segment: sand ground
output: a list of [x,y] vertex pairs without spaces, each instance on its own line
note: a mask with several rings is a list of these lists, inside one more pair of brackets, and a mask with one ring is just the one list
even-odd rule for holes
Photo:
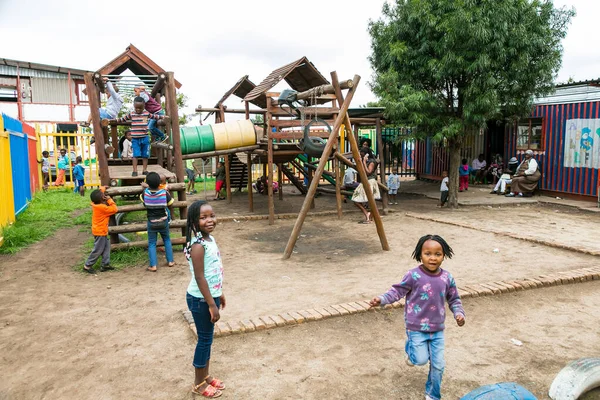
[[[0,391],[0,399],[190,399],[191,361],[195,339],[181,317],[189,275],[182,255],[177,253],[175,269],[162,268],[155,274],[144,272],[145,260],[126,270],[90,276],[72,270],[84,256],[82,247],[88,236],[70,228],[13,256],[0,256]],[[569,244],[581,243],[590,249],[598,249],[594,238],[600,216],[533,205],[496,209],[470,207],[456,211],[434,209],[436,201],[408,196],[383,220],[392,251],[381,252],[374,225],[361,225],[359,214],[346,214],[340,222],[334,217],[308,217],[291,260],[280,259],[294,220],[279,220],[271,227],[264,220],[221,223],[214,232],[225,262],[228,306],[222,315],[224,321],[322,306],[372,297],[399,280],[406,270],[416,264],[409,258],[419,235],[439,232],[453,247],[457,256],[443,264],[461,284],[530,277],[549,271],[569,270],[598,264],[597,257],[549,247],[501,235],[411,218],[405,212],[484,226],[501,224],[507,232],[527,232]],[[413,399],[421,397],[426,373],[419,369],[410,370],[402,362],[403,324],[400,310],[340,318],[248,335],[220,338],[215,341],[213,367],[229,384],[225,399],[375,399],[388,398]],[[444,387],[447,398],[456,398],[482,384],[511,380],[521,383],[543,399],[555,374],[571,359],[600,354],[596,316],[600,314],[600,286],[594,282],[466,301],[468,324],[463,328],[452,326],[447,330],[447,370]],[[247,204],[238,199],[232,204],[216,203],[217,215],[242,215]],[[302,199],[290,195],[277,205],[279,212],[297,212]],[[334,208],[330,197],[317,199],[317,210]],[[516,347],[509,342],[513,337],[523,341],[524,347]],[[531,221],[545,224],[536,231]],[[266,207],[259,202],[256,214]]]

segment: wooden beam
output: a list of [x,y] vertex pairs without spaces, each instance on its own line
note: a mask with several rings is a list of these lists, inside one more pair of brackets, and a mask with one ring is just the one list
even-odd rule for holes
[[[136,204],[126,205],[122,205],[118,206],[118,212],[120,213],[125,212],[142,211],[146,210],[146,209],[143,203],[138,203]],[[173,208],[178,208],[183,206],[187,206],[187,202],[185,202],[175,201],[172,205]]]
[[[219,108],[213,108],[199,107],[194,110],[197,112],[205,112],[210,113],[219,112]],[[246,110],[244,109],[230,109],[226,107],[224,107],[224,112],[226,113],[237,114],[246,114]],[[252,109],[248,109],[248,114],[266,114],[266,110],[258,109],[260,110]],[[250,118],[245,118],[248,119]]]
[[248,189],[248,190],[249,211],[252,212],[254,211],[253,202],[253,193],[252,186],[253,182],[252,171],[252,153],[250,150],[247,154],[248,164],[248,183],[247,181]]
[[113,158],[115,159],[119,157],[118,152],[119,148],[118,143],[119,142],[117,128],[118,127],[114,126],[112,127],[111,128],[111,136],[113,147]]
[[[275,217],[274,209],[273,190],[272,184],[273,182],[273,142],[271,128],[273,120],[270,112],[267,112],[265,120],[267,124],[267,129],[266,133],[268,141],[267,144],[268,148],[267,159],[267,168],[268,178],[267,176],[268,184],[268,195],[269,225],[273,225]],[[267,96],[267,110],[271,108],[271,98]]]
[[[138,247],[148,247],[148,240],[144,240],[142,241],[138,241],[123,243],[111,244],[111,251],[131,248]],[[179,237],[177,238],[171,238],[171,242],[172,246],[179,245],[186,245],[186,237]],[[158,239],[157,242],[157,247],[161,247],[164,246],[162,239]]]
[[99,72],[95,72],[93,76],[93,79],[97,86],[99,90],[99,93],[105,93],[106,89],[102,76]]
[[[302,100],[309,99],[314,96],[319,96],[323,94],[334,94],[335,92],[334,86],[331,84],[324,84],[326,85],[321,85],[302,92],[297,93],[297,99]],[[354,84],[353,80],[349,79],[340,82],[341,89],[351,89],[353,84]],[[278,104],[275,100],[272,105]],[[269,93],[267,93],[267,97],[269,97]]]
[[[383,154],[383,144],[381,128],[381,123],[380,119],[376,119],[376,140],[379,153],[380,165],[379,163],[380,173],[380,179],[382,183],[386,182],[385,171],[385,160]],[[384,216],[388,214],[388,192],[384,191],[382,194],[383,212]]]
[[343,183],[342,181],[340,163],[335,157],[333,160],[333,167],[335,172],[336,186],[335,190],[336,198],[336,207],[337,211],[338,219],[341,219],[343,215],[342,206],[342,198],[341,187]]
[[[375,222],[376,228],[380,241],[383,250],[388,251],[390,248],[385,233],[382,221],[373,194],[371,190],[364,190],[367,196],[371,214]],[[347,135],[349,139],[354,160],[357,160],[356,165],[361,181],[364,185],[368,185],[368,181],[365,168],[362,162],[360,162],[360,158],[358,142],[352,134]],[[341,91],[337,84],[337,74],[334,70],[331,74],[333,84],[336,86],[336,93],[339,102],[348,100],[348,97],[344,100]],[[350,127],[350,121],[346,110],[341,111],[339,112],[345,126]],[[350,90],[348,94],[349,96],[352,92]]]
[[153,87],[152,91],[150,95],[153,99],[154,98],[160,93],[164,86],[166,81],[166,74],[164,73],[160,73]]
[[230,172],[230,162],[229,155],[225,155],[224,160],[224,165],[226,176],[226,193],[227,203],[231,203],[232,201],[231,191]]
[[283,178],[282,165],[280,162],[278,165],[277,163],[278,173],[279,194],[279,200],[283,200]]
[[106,154],[104,150],[105,144],[103,129],[100,123],[100,116],[99,111],[100,105],[98,88],[94,82],[92,73],[89,72],[84,75],[84,80],[87,89],[90,109],[94,133],[96,154],[98,159],[98,163],[100,182],[102,186],[110,186],[110,179]]
[[[137,195],[142,193],[144,189],[140,184],[135,186],[130,186],[110,187],[106,189],[106,193],[111,196],[124,195]],[[180,182],[176,183],[169,183],[169,190],[174,191],[185,190],[185,182]],[[179,204],[184,205],[184,202]]]
[[251,152],[259,148],[259,145],[254,145],[250,146],[245,146],[241,147],[215,151],[198,153],[187,154],[182,156],[183,159],[187,159],[206,158],[218,156],[228,154],[240,152]]
[[[302,127],[308,124],[309,121],[304,121],[304,123],[300,120],[274,120],[272,121],[271,122],[271,127],[285,128],[292,127]],[[335,121],[330,119],[326,119],[328,120],[325,120],[331,127]]]
[[[340,112],[336,118],[332,132],[323,152],[323,157],[321,157],[314,179],[311,183],[306,197],[289,239],[284,252],[283,258],[288,260],[291,255],[305,219],[310,207],[310,204],[314,198],[318,183],[335,143],[335,138],[344,119],[347,118],[347,112],[361,77],[355,74],[352,87],[348,92],[346,99],[343,102],[338,100],[341,105]],[[365,182],[367,182],[365,174]]]
[[[177,181],[184,184],[184,168],[181,149],[178,110],[176,99],[176,84],[173,72],[167,72],[166,92],[165,95],[167,114],[169,115],[171,124],[171,137],[173,145],[173,152],[175,164],[175,173],[177,177]],[[182,189],[177,191],[179,201],[186,201],[185,184]],[[182,207],[179,209],[180,213],[180,218],[185,219],[187,218],[187,207]],[[185,227],[182,227],[182,235],[185,236],[186,232]]]

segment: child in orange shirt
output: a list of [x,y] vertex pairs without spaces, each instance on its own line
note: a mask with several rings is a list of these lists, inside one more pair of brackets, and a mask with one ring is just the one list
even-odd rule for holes
[[100,256],[102,257],[101,272],[114,269],[110,264],[110,242],[108,236],[108,227],[110,217],[118,212],[117,206],[110,196],[105,193],[105,187],[93,191],[90,196],[92,209],[92,233],[94,237],[94,248],[86,261],[84,267],[84,271],[95,275],[94,265]]

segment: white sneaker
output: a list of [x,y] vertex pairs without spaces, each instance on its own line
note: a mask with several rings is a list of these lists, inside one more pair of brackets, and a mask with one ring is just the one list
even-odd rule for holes
[[404,354],[406,355],[404,356],[405,362],[408,366],[413,367],[415,366],[410,360],[408,356],[408,355]]
[[425,400],[435,400],[433,398],[428,395],[426,395],[425,398]]

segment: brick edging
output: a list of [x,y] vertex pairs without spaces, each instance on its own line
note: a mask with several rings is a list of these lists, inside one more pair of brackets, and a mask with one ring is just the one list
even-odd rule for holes
[[[288,326],[298,325],[304,323],[353,314],[369,312],[382,309],[403,308],[405,303],[404,298],[393,304],[389,304],[379,308],[371,308],[366,300],[361,300],[353,302],[338,304],[320,308],[288,312],[236,321],[226,322],[220,321],[216,323],[214,336],[219,337],[265,330]],[[545,287],[563,285],[594,280],[600,280],[600,267],[591,267],[542,275],[536,277],[517,280],[496,281],[487,283],[462,285],[457,288],[462,299],[497,295]],[[183,310],[182,313],[191,330],[196,334],[195,326],[191,314],[188,310]]]
[[455,226],[474,230],[482,232],[491,233],[516,239],[530,242],[543,245],[550,247],[591,255],[598,256],[600,255],[600,251],[589,250],[584,248],[565,245],[552,242],[541,239],[537,239],[512,233],[499,230],[479,228],[468,224],[440,219],[416,215],[409,213],[405,213],[406,216],[412,218]]

